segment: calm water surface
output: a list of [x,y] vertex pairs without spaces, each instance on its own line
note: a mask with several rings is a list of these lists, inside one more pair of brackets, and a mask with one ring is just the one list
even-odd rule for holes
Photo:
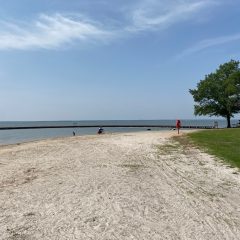
[[[59,129],[37,129],[15,130],[0,130],[0,144],[11,144],[31,141],[36,140],[68,136],[72,136],[73,130],[77,135],[89,135],[96,134],[98,129],[96,128],[63,128]],[[175,126],[175,120],[130,120],[122,120],[120,121],[116,120],[114,121],[52,121],[36,122],[38,121],[30,122],[0,122],[0,127],[5,127],[46,126],[58,126],[65,125],[63,126],[81,125],[85,126],[94,125],[100,126],[115,125],[158,125]],[[226,121],[221,119],[219,120],[181,120],[183,126],[213,126],[215,121],[217,121],[220,128],[226,127]],[[108,133],[125,132],[129,132],[146,131],[147,128],[138,127],[134,128],[120,127],[122,128],[116,128],[104,127],[105,131]],[[152,128],[152,130],[156,130],[160,131],[169,130],[169,128]],[[238,120],[232,120],[232,125],[237,124]]]

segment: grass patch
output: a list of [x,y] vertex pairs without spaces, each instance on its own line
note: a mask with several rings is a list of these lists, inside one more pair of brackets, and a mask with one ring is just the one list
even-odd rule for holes
[[233,166],[240,168],[240,129],[216,129],[212,130],[207,130],[190,133],[187,135],[187,139],[190,139],[191,141],[199,146],[205,150],[209,153],[214,155],[226,161],[232,165]]
[[134,172],[140,169],[141,168],[145,167],[144,166],[139,164],[123,164],[119,166],[126,168],[127,168],[131,171],[135,171]]

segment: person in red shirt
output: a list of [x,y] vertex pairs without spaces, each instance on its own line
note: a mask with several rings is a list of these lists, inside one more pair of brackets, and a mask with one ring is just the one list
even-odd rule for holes
[[179,131],[181,127],[181,122],[182,121],[178,120],[176,122],[176,127],[178,131],[178,135],[179,133]]

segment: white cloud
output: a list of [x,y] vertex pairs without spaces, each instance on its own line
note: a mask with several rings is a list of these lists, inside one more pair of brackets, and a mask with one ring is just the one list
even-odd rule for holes
[[[129,8],[124,11],[119,10],[119,15],[114,19],[110,19],[104,22],[96,22],[79,15],[73,17],[60,14],[50,15],[43,14],[36,20],[27,24],[22,22],[15,24],[11,22],[6,22],[0,21],[1,28],[0,33],[0,50],[13,49],[18,49],[22,50],[31,49],[57,49],[76,42],[84,43],[101,41],[103,42],[118,38],[129,37],[129,35],[138,33],[140,31],[150,31],[163,30],[178,22],[197,18],[198,14],[203,12],[202,10],[211,5],[216,3],[215,0],[142,0],[134,2],[136,5]],[[113,25],[120,22],[123,24]]]
[[75,40],[79,40],[84,42],[94,40],[103,40],[110,37],[111,33],[100,28],[97,23],[87,20],[75,19],[58,14],[56,14],[52,16],[46,15],[41,15],[38,20],[31,24],[22,26],[10,23],[2,22],[1,26],[2,24],[4,30],[0,30],[0,49],[29,49],[36,48],[51,49],[58,48],[64,44],[71,43]]
[[189,48],[184,50],[177,58],[181,58],[185,56],[193,54],[197,52],[199,52],[207,48],[213,47],[235,41],[240,40],[240,35],[238,32],[238,34],[226,36],[224,36],[216,38],[209,39],[203,40],[199,42],[195,45]]
[[163,29],[168,27],[175,23],[190,19],[196,16],[196,14],[207,7],[211,5],[216,4],[216,2],[212,0],[199,0],[195,1],[191,0],[164,0],[160,1],[154,0],[145,0],[142,5],[138,7],[133,11],[131,16],[132,20],[132,26],[129,26],[128,29],[130,31],[139,31],[159,29]]

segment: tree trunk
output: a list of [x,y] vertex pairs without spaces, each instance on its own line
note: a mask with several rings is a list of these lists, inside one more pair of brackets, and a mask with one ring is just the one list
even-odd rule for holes
[[227,128],[231,128],[231,124],[230,120],[231,116],[229,115],[227,115],[226,119],[227,117]]

